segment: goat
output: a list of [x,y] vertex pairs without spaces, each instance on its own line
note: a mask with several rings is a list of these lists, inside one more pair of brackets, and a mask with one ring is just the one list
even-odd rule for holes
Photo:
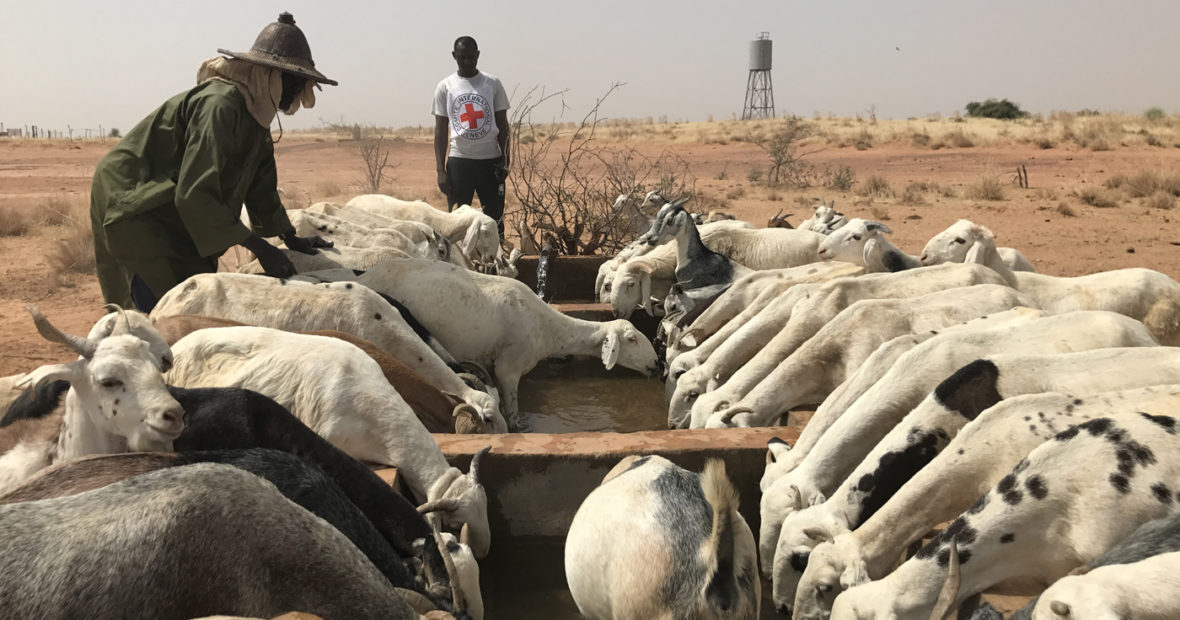
[[[353,345],[331,338],[293,334],[260,327],[230,327],[195,331],[173,345],[176,363],[166,378],[179,387],[240,387],[260,392],[294,413],[305,425],[355,458],[397,467],[414,494],[425,502],[451,498],[457,499],[457,509],[444,515],[444,522],[457,529],[462,522],[471,525],[474,552],[479,557],[485,556],[490,545],[484,488],[448,465],[437,444],[384,377],[376,363]],[[325,366],[332,368],[332,373],[322,373]]]
[[[1127,412],[1119,407],[1108,417],[1095,418],[1061,432],[1035,449],[970,508],[890,575],[880,580],[855,586],[836,597],[831,616],[839,618],[928,618],[948,572],[959,580],[946,589],[958,593],[951,598],[952,609],[966,598],[1000,581],[1046,583],[1097,557],[1146,522],[1172,513],[1176,508],[1168,483],[1180,475],[1180,437],[1176,436],[1175,418]],[[957,562],[950,554],[951,545],[958,545]]]
[[1141,323],[1114,313],[1078,312],[1010,324],[945,333],[929,339],[902,355],[884,375],[827,428],[793,469],[780,477],[763,494],[760,540],[767,555],[778,539],[783,520],[791,513],[832,492],[894,426],[945,378],[963,365],[985,354],[1083,350],[1112,347],[1154,346],[1155,342]]
[[[774,583],[776,603],[787,604],[795,599],[801,573],[800,564],[806,564],[808,551],[819,542],[859,527],[894,495],[896,491],[934,459],[965,425],[1001,400],[1013,396],[1056,390],[1087,398],[1095,393],[1180,382],[1180,350],[1157,347],[1100,349],[1062,354],[996,355],[974,361],[953,373],[881,440],[827,501],[817,496],[817,504],[784,518],[775,553]],[[1035,428],[1038,423],[1054,429],[1054,421],[1041,411],[1037,421],[1029,424]]]
[[[388,581],[342,533],[281,495],[271,484],[235,467],[219,464],[198,464],[155,471],[78,495],[0,506],[0,599],[5,602],[4,614],[16,618],[125,618],[129,615],[154,618],[185,618],[221,613],[271,617],[294,608],[330,618],[416,618],[415,614]],[[252,535],[242,536],[244,525]]]
[[[493,420],[493,428],[501,428],[500,406],[496,396],[469,387],[435,351],[445,349],[435,337],[427,336],[435,345],[429,347],[391,302],[370,289],[352,282],[313,284],[238,274],[218,273],[193,276],[164,295],[152,312],[152,318],[181,314],[195,314],[235,320],[242,323],[292,331],[331,329],[350,333],[375,345],[406,364],[438,389],[457,396],[476,409],[483,420]],[[424,327],[415,319],[420,331],[427,334]]]
[[968,255],[993,254],[1011,271],[1035,271],[1031,263],[1016,249],[1004,247],[995,247],[994,242],[994,233],[985,227],[965,219],[961,219],[929,240],[920,255],[921,265],[930,265],[948,262],[985,262],[978,259],[969,260]]
[[[433,433],[459,432],[460,426],[468,432],[482,433],[492,431],[503,432],[507,429],[495,429],[492,422],[483,420],[473,407],[459,401],[457,397],[445,394],[426,381],[408,366],[370,343],[351,334],[335,330],[317,330],[303,333],[310,335],[334,337],[358,347],[377,363],[386,379],[406,402],[426,428]],[[201,329],[244,325],[235,321],[195,315],[174,315],[159,318],[155,322],[155,326],[170,345],[192,332]]]
[[0,431],[0,493],[12,488],[44,466],[89,454],[133,450],[168,450],[183,428],[183,409],[168,393],[161,374],[163,361],[171,362],[171,353],[160,354],[160,348],[130,332],[128,313],[115,306],[107,306],[117,311],[109,335],[92,338],[83,338],[63,333],[33,306],[27,306],[39,333],[48,340],[67,346],[80,356],[75,362],[42,366],[27,373],[15,387],[35,389],[59,380],[69,383],[62,414],[39,420],[21,421]]
[[450,212],[439,210],[422,201],[406,201],[379,194],[369,194],[356,197],[345,203],[350,206],[392,218],[422,222],[429,225],[453,243],[458,244],[464,255],[489,264],[494,263],[501,252],[499,232],[496,221],[481,210],[469,205],[462,205]]
[[[347,537],[395,587],[413,590],[429,598],[431,593],[415,581],[414,568],[398,554],[332,480],[322,470],[289,453],[268,449],[186,451],[178,454],[162,453],[136,453],[88,457],[49,467],[0,499],[0,504],[33,501],[78,494],[152,471],[200,463],[224,463],[252,473],[270,482],[287,498],[329,523]],[[452,612],[449,590],[444,598],[435,597],[431,602]],[[450,576],[452,590],[466,594],[456,576]]]
[[[897,336],[941,329],[992,313],[1030,304],[1027,298],[1007,286],[996,284],[980,284],[932,292],[918,297],[897,299],[869,299],[858,301],[841,310],[781,361],[776,354],[765,375],[733,404],[711,413],[705,426],[717,428],[733,426],[766,426],[792,408],[824,401],[837,386],[853,375],[863,362],[881,345]],[[785,330],[795,330],[805,336],[811,331],[799,324],[807,322],[819,323],[824,313],[809,302],[801,302]],[[767,350],[780,345],[781,340],[777,337],[767,346]],[[751,363],[765,363],[760,353]]]
[[844,226],[848,221],[845,215],[834,209],[834,199],[825,204],[821,202],[815,206],[812,216],[801,223],[797,228],[827,235]]
[[629,456],[620,461],[580,506],[571,523],[565,544],[565,571],[572,596],[583,616],[598,620],[617,618],[756,618],[759,612],[760,592],[752,533],[738,511],[738,494],[726,476],[723,462],[712,459],[700,475],[684,470],[660,456]]
[[520,378],[545,357],[565,355],[600,356],[607,370],[619,365],[653,376],[658,368],[658,360],[651,343],[631,323],[621,320],[602,323],[567,317],[541,300],[523,282],[463,271],[442,263],[404,259],[383,263],[359,277],[358,282],[400,300],[425,322],[427,326],[458,359],[490,365],[500,388],[503,408],[510,421],[518,414],[517,397]]
[[[1091,611],[1106,612],[1102,617],[1149,618],[1176,618],[1180,610],[1170,609],[1172,595],[1177,589],[1175,585],[1164,587],[1150,580],[1158,578],[1149,565],[1142,565],[1149,571],[1139,572],[1140,562],[1159,557],[1161,563],[1171,564],[1180,550],[1180,515],[1174,513],[1165,517],[1149,521],[1141,526],[1133,533],[1084,567],[1075,570],[1054,584],[1044,593],[1013,614],[1012,620],[1030,620],[1041,598],[1049,600],[1049,612],[1066,611],[1059,603],[1054,610],[1053,600],[1066,605],[1069,613],[1046,616],[1051,620],[1057,620],[1061,617],[1085,619]],[[1133,583],[1123,585],[1123,574],[1137,578]],[[1159,594],[1168,594],[1168,602],[1156,599]],[[1093,580],[1088,576],[1097,573]],[[1177,574],[1172,568],[1168,573]],[[1145,608],[1149,602],[1153,608]],[[1172,557],[1162,558],[1165,554]]]
[[1077,277],[1058,277],[1022,271],[1010,273],[1016,288],[1034,300],[1039,307],[1054,314],[1075,310],[1104,310],[1120,313],[1143,322],[1161,344],[1169,346],[1180,346],[1180,283],[1158,271],[1140,268],[1134,268],[1101,272]]
[[818,253],[821,260],[839,260],[865,266],[869,272],[896,272],[921,267],[920,260],[916,257],[906,254],[884,238],[883,233],[891,233],[890,229],[882,223],[854,218],[841,228],[831,233],[819,248]]
[[747,268],[737,264],[727,257],[708,248],[702,241],[697,227],[683,207],[685,199],[665,205],[661,210],[651,228],[644,236],[646,244],[656,246],[676,238],[677,244],[676,281],[687,294],[696,298],[709,297],[719,292],[732,283],[734,279],[748,272]]
[[[764,338],[760,343],[736,341],[723,348],[731,350],[741,347],[744,351],[758,351],[753,357],[734,356],[716,355],[695,370],[695,384],[687,381],[687,374],[680,379],[686,389],[702,391],[699,378],[708,377],[717,382],[725,381],[725,385],[691,404],[691,421],[697,427],[701,427],[715,412],[736,401],[762,380],[785,359],[840,312],[854,302],[867,299],[898,298],[978,284],[1004,284],[1003,280],[992,270],[972,265],[965,269],[957,268],[964,266],[943,265],[940,271],[928,271],[924,273],[870,274],[856,278],[843,278],[824,283],[792,288],[798,301],[782,329],[767,342]],[[783,410],[779,409],[762,412],[763,425]],[[938,326],[945,326],[953,321],[944,321]],[[1000,298],[999,306],[1007,301]],[[991,306],[997,307],[994,297]]]

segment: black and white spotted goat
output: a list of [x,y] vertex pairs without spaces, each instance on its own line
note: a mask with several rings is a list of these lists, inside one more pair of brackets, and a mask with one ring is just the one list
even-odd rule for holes
[[1178,503],[1175,481],[1180,474],[1180,441],[1174,417],[1122,411],[1066,429],[1036,449],[986,494],[903,565],[884,579],[854,587],[835,598],[831,617],[844,619],[893,618],[930,618],[943,590],[958,592],[946,600],[952,610],[970,596],[998,583],[1048,584],[1098,556],[1146,522],[1175,512]]

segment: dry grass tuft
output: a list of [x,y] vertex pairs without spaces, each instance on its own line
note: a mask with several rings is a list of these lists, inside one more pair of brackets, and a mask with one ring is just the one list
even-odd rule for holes
[[1104,184],[1108,189],[1122,189],[1130,198],[1148,197],[1160,192],[1180,197],[1180,175],[1171,175],[1162,173],[1158,171],[1144,170],[1132,176],[1116,175],[1109,178]]
[[72,199],[65,196],[53,196],[37,206],[37,218],[42,225],[49,226],[63,226],[68,224],[75,210],[80,203],[76,199]]
[[83,203],[74,203],[65,215],[59,231],[54,234],[54,241],[46,248],[44,256],[51,271],[57,278],[59,284],[65,284],[68,274],[78,274],[93,273],[95,268],[93,242],[88,205]]
[[894,192],[889,183],[884,177],[878,174],[873,174],[865,179],[856,191],[856,194],[863,197],[884,198],[890,198],[894,196]]
[[1170,210],[1175,207],[1176,197],[1170,193],[1159,191],[1145,198],[1144,203],[1147,207],[1162,210]]
[[871,207],[870,212],[873,216],[873,220],[880,222],[887,221],[891,219],[889,213],[885,209],[880,206],[875,205]]
[[1055,190],[1051,188],[1038,188],[1033,195],[1036,200],[1052,201],[1057,199],[1057,194]]
[[901,204],[912,205],[921,205],[926,203],[924,196],[924,192],[928,189],[928,184],[917,182],[909,182],[898,199]]
[[31,219],[27,211],[10,206],[2,206],[0,209],[0,237],[5,237],[20,236],[26,234],[31,228]]
[[965,191],[965,196],[970,199],[994,201],[1005,200],[1005,189],[1004,184],[996,175],[984,175],[977,183],[968,185]]
[[1062,201],[1056,206],[1055,211],[1059,214],[1066,217],[1076,217],[1077,213],[1072,209],[1068,203]]
[[1121,201],[1121,196],[1117,191],[1097,186],[1089,186],[1073,191],[1077,198],[1083,203],[1098,208],[1114,208],[1118,206]]

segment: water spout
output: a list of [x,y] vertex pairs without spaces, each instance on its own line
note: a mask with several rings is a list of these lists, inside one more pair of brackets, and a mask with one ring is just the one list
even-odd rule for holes
[[547,240],[542,246],[539,257],[537,269],[537,293],[540,298],[544,299],[550,258],[552,253],[552,246]]

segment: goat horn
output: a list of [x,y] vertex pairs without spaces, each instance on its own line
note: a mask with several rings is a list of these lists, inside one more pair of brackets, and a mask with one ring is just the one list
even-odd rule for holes
[[479,472],[481,462],[484,456],[491,450],[491,446],[487,446],[475,454],[471,462],[470,473],[473,479],[476,484],[481,484]]
[[455,613],[462,614],[465,610],[463,593],[453,559],[447,550],[446,545],[442,538],[439,524],[436,518],[430,517],[428,520],[431,526],[434,540],[443,559],[451,586],[452,601]]
[[470,546],[469,524],[465,523],[461,526],[459,542],[464,545]]
[[53,325],[49,321],[35,306],[26,304],[26,309],[31,315],[38,332],[49,341],[65,345],[84,358],[91,359],[98,343],[85,338],[64,333]]
[[104,309],[109,313],[119,313],[110,334],[120,335],[130,333],[130,327],[128,318],[125,310],[120,305],[107,303],[109,304],[104,304]]
[[960,568],[956,537],[951,537],[950,544],[948,570],[947,576],[936,603],[930,616],[931,620],[943,620],[954,608],[954,602],[957,597],[960,584]]
[[732,421],[733,417],[740,413],[752,413],[753,410],[747,406],[740,406],[731,408],[721,415],[721,422],[728,423]]
[[431,501],[418,506],[417,510],[420,515],[424,515],[438,511],[452,512],[457,511],[460,506],[459,500],[455,498],[445,498]]
[[400,597],[415,611],[422,615],[438,609],[436,605],[422,593],[404,588],[396,587],[395,590]]

